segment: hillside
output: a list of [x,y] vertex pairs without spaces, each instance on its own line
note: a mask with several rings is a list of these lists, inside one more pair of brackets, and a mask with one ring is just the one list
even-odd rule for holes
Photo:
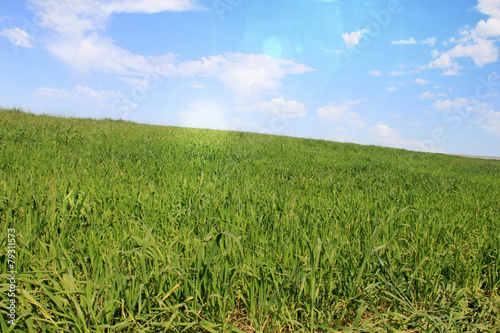
[[[394,331],[417,332],[498,331],[500,327],[500,161],[467,158],[351,144],[248,133],[143,125],[121,121],[64,118],[38,116],[15,110],[1,110],[0,115],[0,217],[1,223],[0,256],[2,279],[9,277],[8,259],[16,263],[16,324],[7,323],[11,299],[6,291],[1,294],[1,332],[182,332],[319,332],[334,331],[381,332]],[[8,235],[15,234],[15,258],[8,258]]]

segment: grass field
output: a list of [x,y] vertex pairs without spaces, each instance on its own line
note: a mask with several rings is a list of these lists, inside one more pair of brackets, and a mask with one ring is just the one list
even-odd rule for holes
[[[142,125],[121,121],[60,118],[34,115],[15,110],[1,110],[0,115],[0,257],[2,286],[0,296],[1,332],[469,332],[500,331],[500,161],[472,159],[360,145],[246,133]],[[8,266],[8,229],[15,229],[16,299],[16,323],[9,325]]]

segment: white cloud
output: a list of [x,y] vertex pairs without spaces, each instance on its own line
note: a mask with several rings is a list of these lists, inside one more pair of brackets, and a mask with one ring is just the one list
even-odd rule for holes
[[[89,36],[78,39],[68,39],[61,43],[57,42],[51,43],[47,47],[50,52],[57,57],[67,63],[80,72],[97,71],[121,75],[130,75],[146,77],[155,66],[151,65],[159,60],[153,57],[147,58],[143,56],[134,54],[123,48],[116,45],[112,39],[98,36],[94,33]],[[171,64],[176,57],[172,54],[161,56],[161,58],[164,64]]]
[[42,27],[52,29],[64,35],[77,35],[87,31],[92,31],[105,28],[107,19],[113,14],[118,13],[146,13],[150,14],[168,11],[178,12],[204,9],[203,7],[196,5],[196,2],[191,0],[110,0],[106,1],[84,0],[69,2],[65,2],[41,0],[30,0],[29,4],[31,9],[37,13],[37,24]]
[[396,131],[387,125],[383,124],[379,122],[375,125],[368,128],[369,132],[376,136],[384,138],[395,139],[397,139],[398,135],[397,136]]
[[[216,78],[224,84],[230,89],[241,99],[245,101],[253,99],[257,99],[264,95],[273,94],[281,85],[281,80],[291,74],[301,74],[309,71],[313,71],[313,69],[290,60],[274,59],[265,55],[258,55],[235,53],[229,53],[224,55],[212,56],[204,58],[200,61],[190,61],[179,64],[174,71],[175,75],[182,77],[189,77],[200,76]],[[171,69],[169,69],[165,75],[171,75]]]
[[420,95],[419,98],[422,99],[432,99],[436,97],[444,97],[448,95],[445,93],[438,93],[436,94],[432,92],[426,91]]
[[23,30],[19,28],[15,28],[13,29],[4,29],[0,32],[0,36],[4,36],[5,37],[12,43],[17,46],[22,47],[29,48],[33,48],[32,42],[32,38],[28,35],[28,33]]
[[397,72],[393,70],[389,73],[394,76],[399,76],[407,74],[403,71],[397,71]]
[[[262,94],[268,94],[277,90],[281,85],[281,80],[290,74],[301,74],[306,72],[313,71],[313,69],[290,60],[276,59],[263,55],[237,54],[227,54],[221,57],[216,57],[217,65],[208,63],[206,68],[200,73],[209,76],[214,76],[231,89],[241,98],[246,99],[253,99],[257,98]],[[217,71],[213,72],[214,68]]]
[[[343,126],[339,126],[335,127],[335,132],[332,133],[325,139],[340,142],[353,142],[363,144],[375,144],[384,146],[414,150],[419,151],[428,151],[429,147],[424,142],[419,140],[402,138],[397,130],[380,121],[369,127],[365,125],[363,128],[363,139],[355,135],[356,132],[356,128],[346,128]],[[411,123],[412,126],[420,125],[420,123]],[[368,133],[368,138],[364,135]],[[439,146],[437,149],[440,150]]]
[[454,47],[452,50],[448,51],[449,56],[455,58],[460,58],[467,57],[471,58],[475,62],[478,67],[482,67],[487,64],[494,62],[498,59],[499,53],[498,48],[495,46],[494,41],[483,38],[473,37],[471,41],[466,43],[462,43]]
[[270,101],[256,103],[250,106],[246,106],[237,108],[237,111],[252,112],[260,112],[269,113],[282,116],[287,118],[304,117],[307,112],[303,103],[298,102],[294,100],[292,101],[286,101],[280,96],[279,98],[275,98]]
[[440,55],[440,52],[438,50],[434,49],[435,50],[431,50],[430,52],[434,60],[436,58]]
[[362,102],[359,100],[346,100],[343,104],[335,105],[324,106],[318,108],[317,113],[322,119],[333,122],[348,122],[357,127],[362,127],[366,126],[366,125],[361,118],[358,113],[351,111],[353,106],[357,105]]
[[[395,76],[410,75],[415,74],[420,72],[420,70],[418,69],[414,70],[409,70],[405,72],[404,70],[397,71],[393,70],[389,73],[390,75]],[[402,67],[401,65],[400,67]]]
[[470,100],[466,98],[457,98],[459,99],[451,100],[442,100],[440,99],[435,102],[434,101],[433,108],[434,108],[441,111],[449,111],[455,108],[458,108],[463,107],[469,104],[471,100]]
[[359,104],[359,100],[353,101],[355,100],[351,100],[344,103],[344,104],[319,107],[317,111],[318,115],[323,119],[335,122],[339,122],[343,121],[345,117],[345,113],[352,109],[352,105]]
[[394,41],[393,40],[391,44],[396,45],[408,45],[417,44],[416,40],[412,37],[410,37],[409,40],[404,40]]
[[348,48],[354,47],[354,46],[358,44],[362,36],[362,34],[368,32],[368,30],[367,29],[364,29],[356,31],[349,33],[344,33],[342,36]]
[[442,42],[441,44],[445,46],[448,46],[449,44],[453,44],[457,42],[456,38],[454,37],[453,37],[449,38],[449,39]]
[[77,99],[78,95],[74,92],[62,89],[47,88],[43,87],[44,88],[38,88],[33,91],[33,95],[37,97],[42,97],[58,99]]
[[452,59],[450,55],[447,53],[443,53],[439,58],[437,53],[433,54],[433,58],[438,58],[428,64],[427,68],[447,68],[455,66],[457,64],[452,63]]
[[38,26],[56,31],[63,35],[71,35],[76,36],[88,31],[93,31],[99,29],[103,29],[109,14],[99,8],[103,5],[98,1],[82,0],[74,3],[40,0],[30,0],[28,4],[30,9],[34,12],[37,18],[36,23]]
[[480,12],[489,16],[490,16],[498,18],[500,17],[500,1],[498,0],[479,0],[477,8],[479,12]]
[[181,11],[202,9],[193,0],[130,0],[122,1],[114,0],[105,2],[99,1],[81,0],[77,3],[60,3],[50,4],[44,0],[31,0],[32,8],[42,19],[38,25],[58,32],[59,36],[48,41],[47,49],[54,55],[71,66],[77,71],[83,72],[94,71],[129,77],[132,81],[137,78],[145,79],[157,76],[192,78],[199,76],[217,79],[243,100],[258,99],[261,95],[272,94],[281,86],[281,82],[287,75],[303,73],[314,69],[290,60],[276,59],[263,55],[232,53],[207,57],[197,61],[179,62],[173,53],[156,56],[145,56],[133,53],[117,45],[115,41],[103,33],[110,15],[114,13],[153,13],[165,11]]
[[463,119],[468,119],[473,124],[482,128],[495,135],[500,135],[500,113],[493,110],[491,105],[485,102],[482,102],[473,98],[462,98],[464,97],[451,100],[437,100],[433,105],[434,109],[445,112],[451,112],[458,115]]
[[496,135],[500,136],[500,112],[496,112],[492,109],[488,110],[490,111],[484,112],[483,111],[482,117],[483,123],[481,126],[489,132]]
[[259,124],[255,123],[246,121],[246,120],[241,118],[238,118],[234,119],[235,129],[239,131],[243,131],[247,130],[248,131],[259,132],[264,128]]
[[425,85],[431,82],[429,81],[427,81],[421,78],[418,78],[413,81],[418,84]]
[[487,39],[500,37],[500,0],[479,0],[477,10],[486,15],[491,17],[486,20],[480,20],[475,28],[464,27],[460,31],[461,39],[451,38],[442,44],[446,46],[450,44],[457,44],[450,50],[442,52],[440,57],[438,52],[433,52],[433,58],[436,59],[423,68],[440,68],[444,69],[443,75],[457,75],[460,68],[455,59],[458,58],[469,58],[473,60],[476,66],[480,68],[491,63],[497,62],[499,55],[499,51],[495,43],[495,39]]
[[385,89],[390,92],[394,92],[398,90],[398,88],[393,86],[389,87]]
[[38,26],[55,31],[58,35],[47,41],[47,48],[53,55],[67,63],[77,70],[83,72],[92,70],[121,75],[148,76],[154,67],[160,65],[166,67],[176,58],[172,53],[161,56],[147,57],[135,54],[117,45],[113,39],[105,36],[103,32],[107,26],[109,17],[114,13],[124,12],[149,13],[167,11],[178,11],[199,9],[189,0],[170,0],[156,1],[150,0],[102,1],[80,0],[76,2],[61,2],[41,0],[31,0],[28,5],[37,18],[35,22]]
[[482,20],[479,21],[475,30],[475,31],[478,35],[478,36],[487,38],[492,37],[496,37],[500,36],[500,19],[498,18],[491,18],[486,21]]
[[448,68],[444,69],[442,75],[445,76],[455,76],[460,74],[459,71],[459,67],[458,65],[452,68]]
[[98,100],[102,100],[116,98],[120,98],[124,96],[120,91],[104,90],[96,90],[89,87],[79,85],[71,90],[60,89],[46,88],[47,87],[38,88],[33,91],[34,95],[41,97],[45,97],[61,99],[77,99],[81,98]]
[[380,76],[382,73],[380,71],[376,70],[373,70],[368,73],[369,75]]
[[[401,138],[400,133],[391,127],[381,122],[377,122],[375,125],[368,127],[368,133],[371,134],[371,141],[379,145],[421,151],[427,150],[427,148],[423,142],[418,140]],[[419,124],[414,123],[415,126]]]
[[461,97],[463,98],[458,98],[454,100],[442,100],[440,99],[433,103],[433,108],[442,111],[459,111],[464,110],[467,112],[473,112],[480,113],[485,111],[489,109],[490,104],[483,102],[479,102],[478,100],[469,98],[465,98]]
[[334,51],[327,48],[323,46],[319,48],[321,49],[321,50],[327,53],[331,53],[334,52]]
[[196,1],[188,0],[164,0],[160,1],[156,0],[114,0],[116,1],[104,2],[100,8],[107,13],[147,13],[149,14],[167,11],[178,12],[204,9],[202,7],[196,4]]
[[372,126],[368,128],[368,133],[372,134],[372,140],[377,144],[384,146],[396,147],[400,147],[405,146],[406,142],[400,138],[399,133],[395,130],[387,125],[380,122],[376,123],[378,124]]
[[427,91],[423,93],[419,96],[420,98],[421,99],[431,99],[435,97],[435,94],[428,91]]
[[432,46],[434,46],[436,43],[436,38],[434,37],[419,41],[416,41],[416,39],[412,37],[411,36],[408,40],[404,40],[394,41],[391,42],[392,45],[409,45],[422,44],[426,44]]
[[426,44],[430,46],[434,47],[436,43],[436,38],[434,37],[430,38],[429,38],[420,42],[420,44]]

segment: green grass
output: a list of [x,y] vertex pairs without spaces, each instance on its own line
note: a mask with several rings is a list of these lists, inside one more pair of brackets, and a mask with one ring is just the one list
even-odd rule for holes
[[[415,332],[498,332],[500,328],[500,161],[473,159],[343,143],[234,132],[143,125],[121,121],[59,118],[31,115],[14,109],[0,111],[0,258],[2,286],[0,296],[1,332]],[[7,229],[16,229],[17,309],[18,319],[14,327],[7,324]]]

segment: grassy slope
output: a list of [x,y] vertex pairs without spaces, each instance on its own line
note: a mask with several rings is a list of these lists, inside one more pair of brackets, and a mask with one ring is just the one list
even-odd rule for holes
[[[18,324],[14,329],[20,332],[37,331],[184,331],[314,331],[353,329],[360,331],[414,330],[442,332],[449,331],[499,330],[500,304],[497,293],[500,282],[500,162],[421,153],[368,146],[244,133],[140,125],[121,121],[64,119],[5,110],[0,112],[0,216],[1,226],[0,253],[1,273],[6,271],[7,228],[17,229]],[[2,292],[0,313],[6,313],[7,295]],[[2,331],[7,332],[6,322],[1,319]]]

